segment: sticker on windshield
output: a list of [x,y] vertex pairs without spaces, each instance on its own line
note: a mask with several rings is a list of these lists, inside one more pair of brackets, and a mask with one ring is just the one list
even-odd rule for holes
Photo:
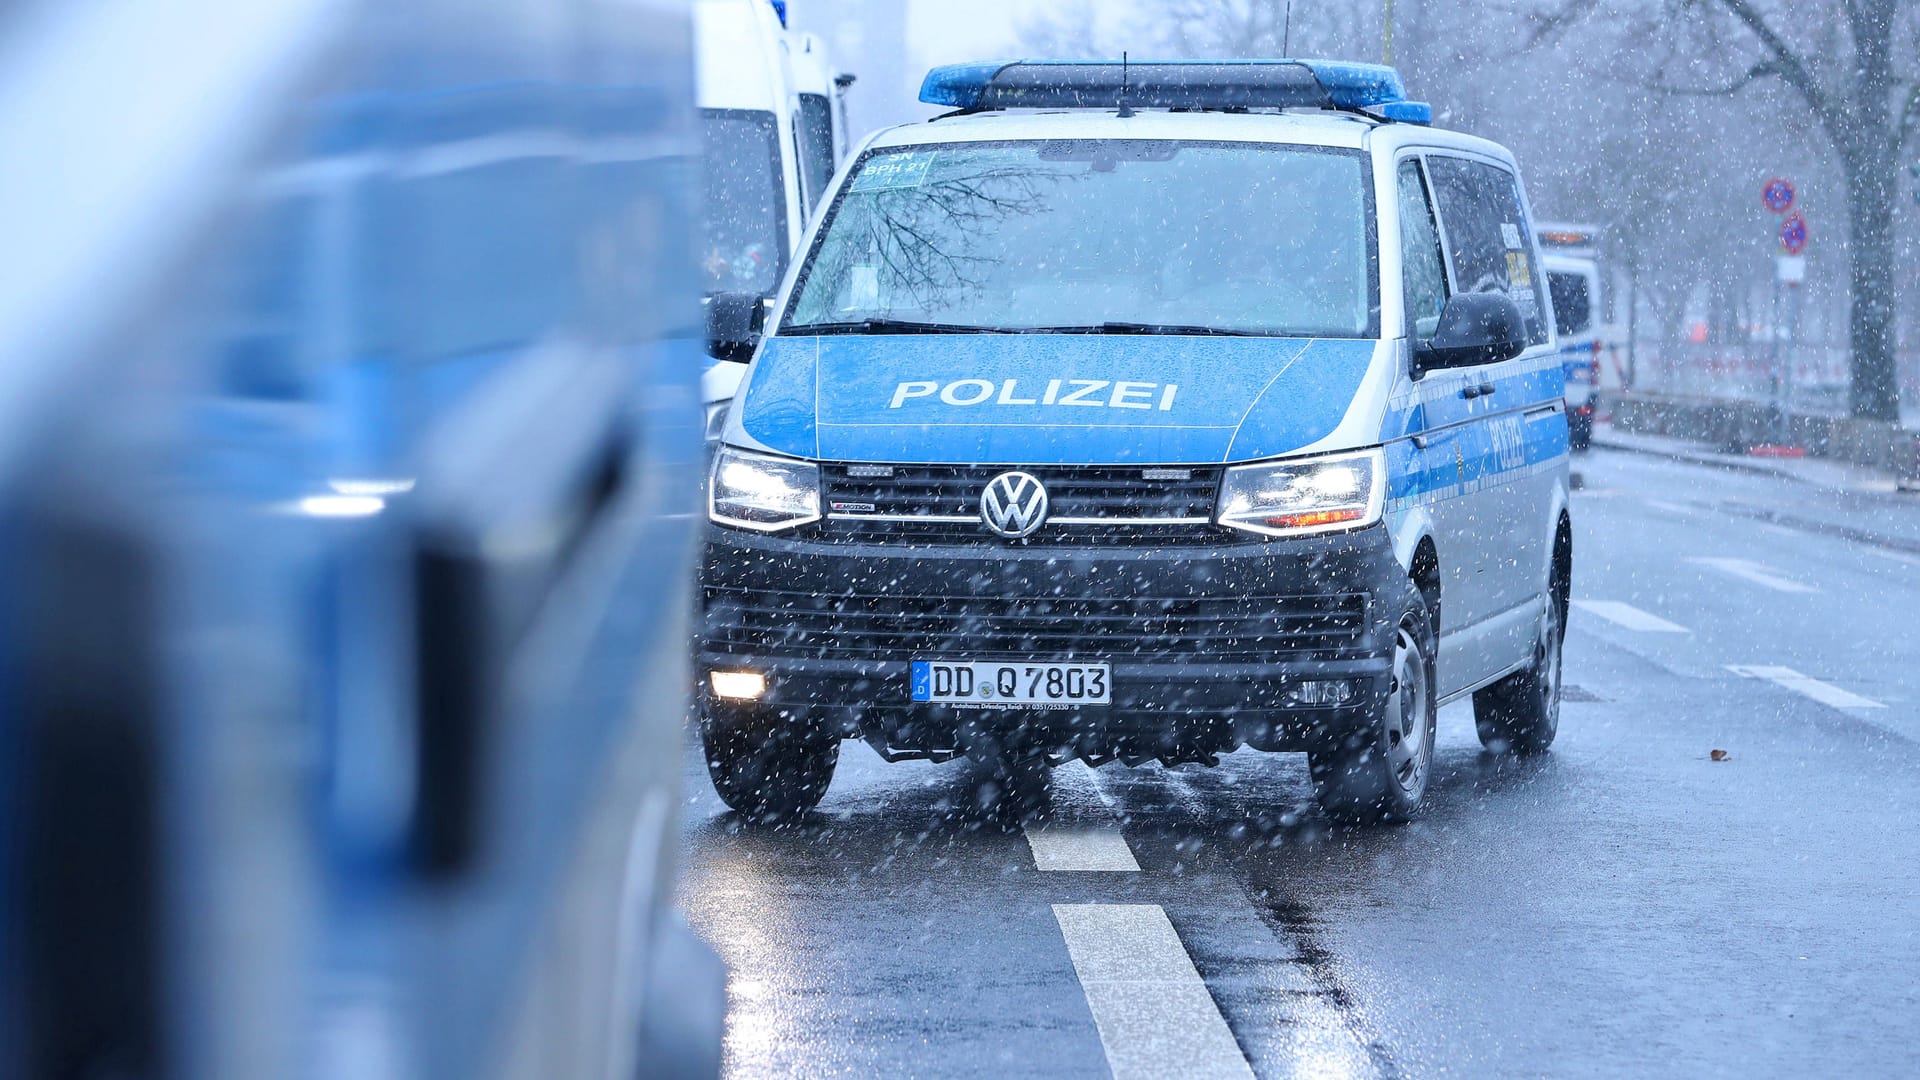
[[854,265],[850,272],[847,310],[872,310],[878,308],[880,292],[878,267],[870,265]]
[[1510,286],[1515,288],[1530,287],[1532,283],[1528,257],[1525,252],[1509,251],[1506,255]]
[[922,185],[938,152],[904,152],[885,155],[869,159],[851,183],[850,190],[856,192],[918,188]]
[[1509,250],[1523,249],[1524,245],[1521,233],[1517,226],[1512,223],[1501,223],[1501,230],[1505,246]]

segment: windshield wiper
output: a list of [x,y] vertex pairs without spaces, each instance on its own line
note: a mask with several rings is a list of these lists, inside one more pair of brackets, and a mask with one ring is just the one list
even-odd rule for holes
[[1291,336],[1272,332],[1193,325],[1111,321],[1098,324],[1083,325],[998,327],[969,324],[950,324],[886,318],[873,318],[853,321],[790,325],[782,330],[790,335],[883,334],[1085,334],[1268,337]]
[[984,334],[1014,332],[1003,328],[964,324],[948,324],[886,318],[874,318],[854,321],[789,325],[783,332],[794,335],[880,334]]
[[1025,328],[1020,332],[1031,333],[1092,334],[1183,335],[1261,337],[1284,336],[1273,332],[1194,325],[1110,321],[1102,323],[1079,326],[1057,326]]

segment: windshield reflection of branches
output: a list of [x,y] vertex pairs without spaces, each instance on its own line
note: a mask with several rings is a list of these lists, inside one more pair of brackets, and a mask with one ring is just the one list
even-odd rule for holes
[[[954,177],[931,179],[916,188],[874,192],[862,200],[866,253],[874,259],[889,287],[888,309],[899,309],[908,301],[923,311],[955,306],[964,299],[979,295],[993,269],[1005,261],[999,247],[999,221],[1047,213],[1054,190],[1076,177],[1055,169],[1006,164]],[[859,239],[848,245],[858,251]]]

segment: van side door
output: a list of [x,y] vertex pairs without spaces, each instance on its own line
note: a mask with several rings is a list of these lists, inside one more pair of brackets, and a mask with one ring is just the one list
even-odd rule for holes
[[1445,382],[1428,396],[1429,409],[1445,415],[1460,431],[1461,493],[1437,516],[1463,567],[1470,564],[1474,580],[1463,588],[1477,624],[1462,628],[1475,684],[1501,674],[1530,655],[1545,587],[1556,464],[1566,451],[1562,374],[1552,348],[1552,327],[1532,229],[1515,175],[1503,163],[1462,153],[1434,151],[1425,160],[1453,291],[1505,293],[1520,311],[1528,348],[1514,359],[1428,376]]
[[1415,450],[1417,487],[1432,516],[1441,578],[1440,633],[1437,673],[1441,695],[1468,688],[1491,664],[1474,631],[1488,622],[1495,605],[1485,570],[1485,552],[1477,541],[1478,523],[1463,496],[1468,454],[1479,455],[1478,441],[1471,428],[1476,419],[1460,392],[1470,380],[1447,370],[1419,374],[1418,349],[1434,335],[1452,288],[1423,162],[1417,152],[1396,162],[1397,207],[1401,239],[1401,282],[1410,362],[1415,365],[1417,411],[1410,424]]

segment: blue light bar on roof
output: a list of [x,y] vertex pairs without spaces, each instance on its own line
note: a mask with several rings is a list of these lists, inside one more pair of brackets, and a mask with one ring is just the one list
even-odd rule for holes
[[926,103],[973,111],[1018,108],[1111,108],[1124,104],[1131,107],[1208,110],[1251,108],[1331,108],[1372,111],[1386,119],[1425,123],[1431,112],[1422,103],[1408,102],[1397,70],[1381,65],[1321,60],[1273,60],[1137,61],[1019,61],[960,64],[934,68],[926,77],[920,97]]

